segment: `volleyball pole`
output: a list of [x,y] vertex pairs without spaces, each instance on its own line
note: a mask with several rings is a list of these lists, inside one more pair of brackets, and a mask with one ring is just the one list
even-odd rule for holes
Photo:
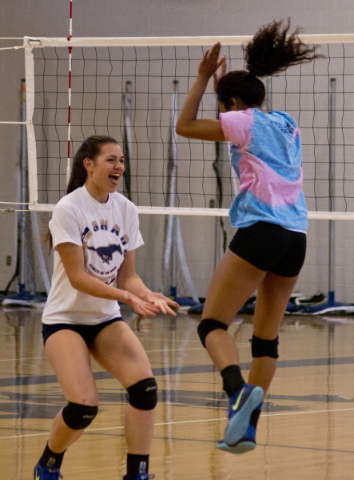
[[[334,314],[342,314],[354,312],[354,305],[338,302],[335,301],[335,264],[334,260],[335,226],[334,220],[329,219],[328,260],[329,269],[328,280],[328,297],[327,301],[313,306],[306,307],[301,313],[317,315],[322,315],[327,313]],[[335,123],[336,101],[336,78],[330,78],[329,103],[329,212],[335,212],[335,185],[334,181],[335,177]]]
[[[190,275],[185,256],[180,226],[179,215],[168,215],[166,247],[164,255],[164,268],[167,272],[172,261],[171,283],[170,296],[181,306],[192,306],[198,304],[199,300]],[[178,111],[177,107],[178,103],[178,80],[173,80],[172,108],[172,113],[170,133],[168,164],[169,184],[169,207],[176,207],[177,183],[178,159],[177,137],[176,130]],[[185,282],[192,298],[178,297],[177,292],[177,265],[178,257]]]
[[[222,160],[223,156],[223,142],[215,142],[215,159],[213,163],[213,169],[215,173],[216,177],[216,192],[217,208],[222,209],[223,195],[222,170],[222,161],[220,163],[220,159]],[[215,230],[215,269],[226,250],[227,235],[225,230],[223,218],[220,216],[216,217]],[[219,112],[218,101],[217,103],[216,114],[217,119],[219,119]]]
[[[223,193],[222,176],[222,171],[220,165],[220,160],[223,156],[223,146],[222,142],[215,142],[215,159],[212,166],[216,176],[216,206],[214,200],[210,200],[210,208],[222,208]],[[215,216],[215,236],[214,259],[214,269],[215,269],[226,250],[227,237],[224,225],[223,217],[219,216]],[[204,302],[191,306],[187,313],[194,314],[200,314],[203,312]],[[216,110],[217,114],[215,118],[219,119],[219,113],[218,102]]]
[[[36,303],[41,303],[46,301],[46,297],[42,295],[26,291],[26,274],[30,268],[28,257],[28,250],[26,244],[26,225],[30,221],[32,222],[37,220],[31,217],[37,213],[31,212],[31,216],[26,219],[26,211],[22,209],[19,213],[18,230],[19,230],[17,246],[17,251],[16,270],[14,275],[8,284],[5,290],[5,295],[1,302],[2,306],[22,306],[29,307],[36,306]],[[20,203],[25,205],[28,201],[27,176],[28,175],[27,162],[26,103],[26,84],[24,78],[21,81],[21,129],[20,152]],[[7,294],[12,282],[17,278],[18,282],[18,292],[15,294]],[[43,274],[42,279],[46,288],[49,283],[48,278]],[[39,230],[35,230],[36,226],[33,225],[34,232]],[[39,242],[39,237],[34,240]]]
[[124,183],[126,190],[127,196],[131,201],[131,156],[132,146],[131,123],[131,98],[132,84],[131,80],[126,82],[125,92],[123,95],[124,121],[123,143],[124,163]]

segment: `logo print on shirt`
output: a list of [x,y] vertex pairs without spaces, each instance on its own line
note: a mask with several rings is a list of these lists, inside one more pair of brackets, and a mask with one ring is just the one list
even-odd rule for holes
[[270,123],[274,124],[275,125],[279,128],[282,133],[294,134],[296,127],[286,120],[285,125],[284,125],[281,123],[272,119],[270,119]]
[[93,247],[87,247],[87,249],[95,251],[99,256],[102,260],[104,264],[105,263],[109,264],[109,263],[113,258],[113,253],[117,251],[121,254],[122,254],[122,250],[120,245],[118,245],[110,244],[110,245],[102,247],[98,247],[97,249]]

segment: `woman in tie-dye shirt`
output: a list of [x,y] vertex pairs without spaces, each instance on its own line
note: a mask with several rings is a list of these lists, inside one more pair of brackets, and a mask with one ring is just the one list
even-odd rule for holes
[[225,139],[231,143],[231,161],[240,181],[239,193],[233,202],[230,211],[231,222],[233,226],[245,228],[261,221],[283,226],[288,229],[305,233],[307,229],[307,211],[302,186],[301,150],[300,133],[295,121],[287,113],[279,111],[264,113],[260,108],[250,108],[243,111],[231,111],[220,114],[220,120]]
[[[262,106],[265,96],[264,84],[259,77],[271,76],[293,65],[309,62],[320,56],[315,53],[316,48],[305,45],[298,37],[298,30],[288,36],[290,25],[275,21],[259,30],[248,45],[244,47],[246,70],[226,73],[225,55],[219,56],[221,46],[219,42],[206,52],[199,66],[197,78],[186,99],[177,124],[177,133],[185,137],[214,141],[227,141],[231,143],[231,161],[240,181],[240,189],[230,208],[231,224],[238,229],[212,277],[198,330],[201,341],[222,376],[224,389],[230,399],[229,421],[222,441],[218,442],[218,448],[231,453],[243,453],[256,448],[255,433],[263,399],[274,375],[278,356],[278,332],[286,307],[304,261],[306,248],[307,210],[302,188],[301,145],[299,128],[291,116],[282,111],[264,112]],[[256,289],[257,293],[254,321],[254,333],[251,343],[253,359],[247,384],[240,372],[238,353],[233,340],[227,331],[235,316]],[[212,75],[219,102],[220,120],[197,119],[200,102]]]

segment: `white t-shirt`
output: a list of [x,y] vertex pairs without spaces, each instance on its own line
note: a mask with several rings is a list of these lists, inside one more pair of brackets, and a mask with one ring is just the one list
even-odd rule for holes
[[85,185],[62,198],[55,207],[49,226],[53,238],[54,256],[54,268],[51,288],[43,313],[42,321],[46,324],[66,323],[94,325],[121,316],[119,305],[117,301],[98,298],[79,291],[72,287],[56,248],[60,243],[72,243],[83,247],[86,272],[109,285],[116,286],[117,274],[127,251],[135,250],[144,243],[140,233],[138,213],[135,205],[122,195],[116,192],[109,195],[108,201],[103,204],[95,200],[88,192]]

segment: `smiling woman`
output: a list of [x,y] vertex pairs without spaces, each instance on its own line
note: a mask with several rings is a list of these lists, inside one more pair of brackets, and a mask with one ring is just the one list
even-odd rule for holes
[[101,203],[105,203],[108,199],[108,193],[114,193],[117,187],[120,178],[124,172],[124,157],[121,147],[115,143],[109,143],[102,145],[99,155],[93,160],[87,157],[83,162],[87,172],[87,179],[85,183],[87,189],[91,196]]
[[124,157],[120,147],[112,137],[94,136],[84,141],[75,156],[67,193],[56,205],[49,225],[54,251],[54,270],[51,288],[42,318],[43,326],[42,330],[46,354],[69,403],[56,415],[47,445],[35,469],[34,480],[56,480],[61,478],[60,469],[64,453],[69,446],[80,437],[96,416],[98,409],[98,395],[91,368],[90,355],[106,370],[117,379],[128,392],[129,400],[126,412],[127,472],[124,480],[140,480],[148,478],[148,462],[154,422],[154,413],[157,400],[157,387],[147,355],[136,336],[122,318],[118,301],[131,305],[137,314],[155,316],[157,312],[176,315],[171,307],[177,308],[178,304],[160,294],[149,291],[135,271],[135,249],[144,244],[139,229],[139,221],[136,206],[115,190],[124,171]]

